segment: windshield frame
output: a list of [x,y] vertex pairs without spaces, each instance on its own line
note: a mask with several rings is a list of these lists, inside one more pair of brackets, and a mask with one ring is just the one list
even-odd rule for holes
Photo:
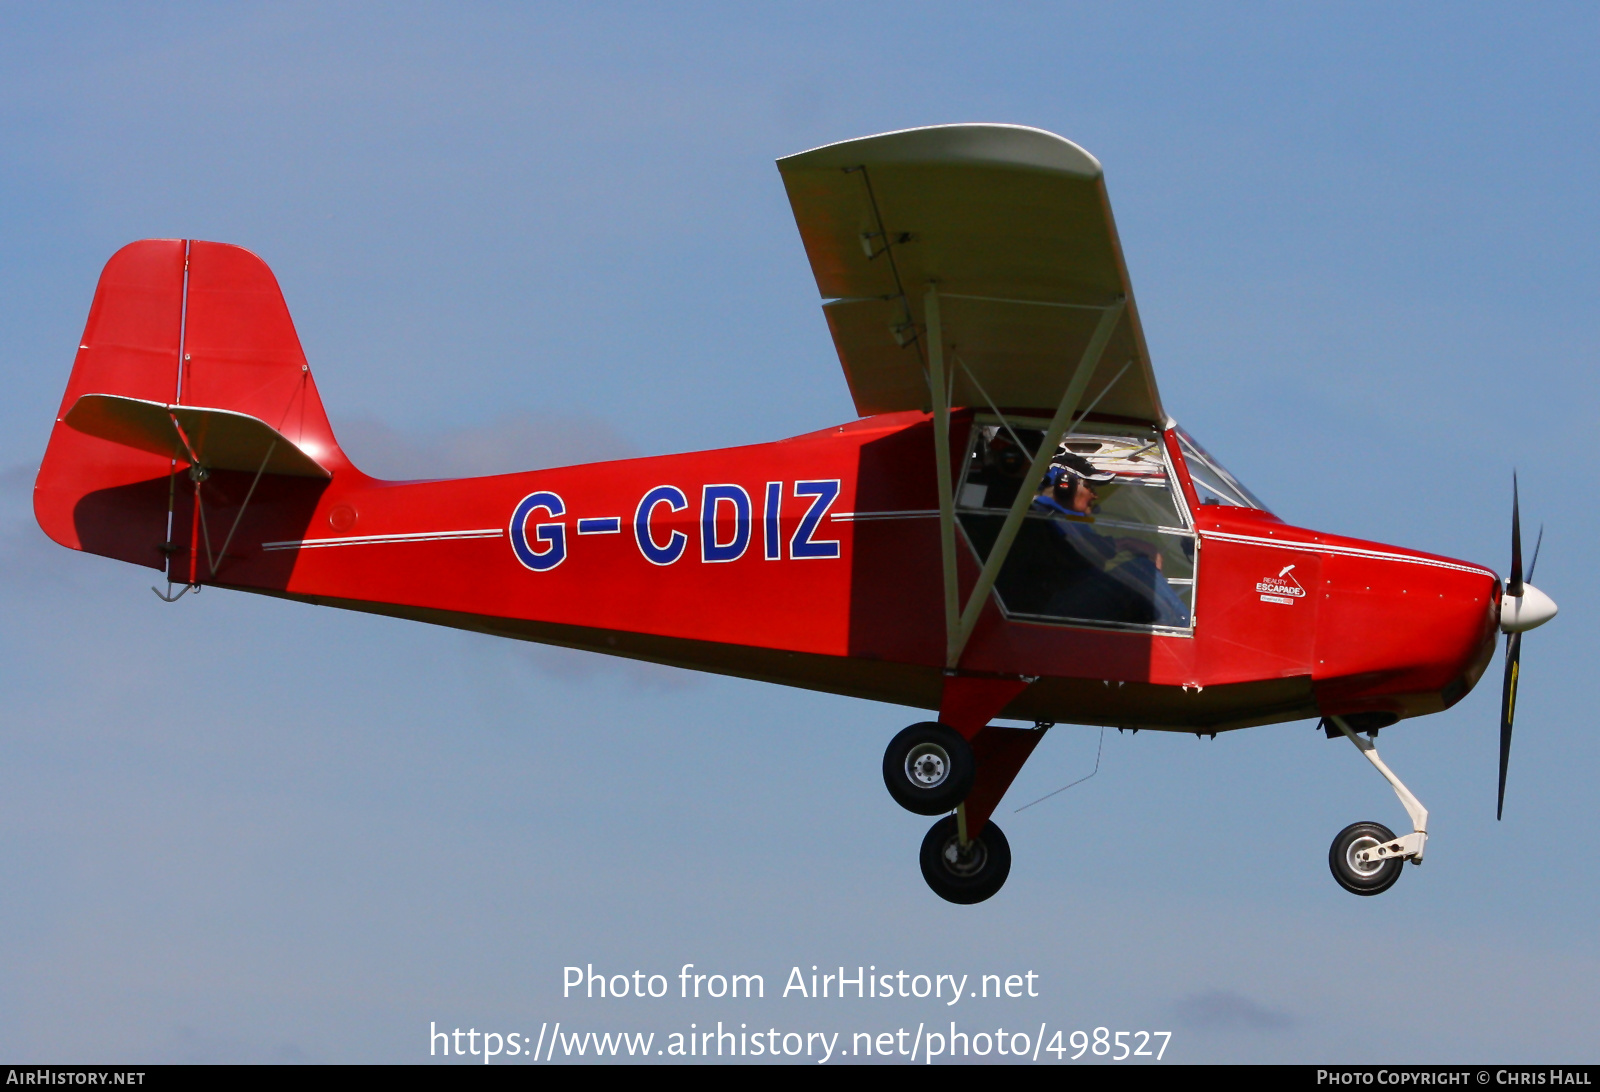
[[[1175,422],[1170,422],[1167,431],[1170,435],[1195,505],[1199,506],[1233,508],[1261,513],[1277,519],[1274,512],[1248,487],[1213,455],[1190,433]],[[1226,499],[1218,501],[1206,501],[1201,494],[1202,483],[1207,493]]]

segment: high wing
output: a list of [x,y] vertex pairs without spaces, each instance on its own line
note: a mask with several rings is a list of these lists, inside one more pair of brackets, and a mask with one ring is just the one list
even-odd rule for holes
[[1106,309],[1120,301],[1124,308],[1090,376],[1080,377],[1083,406],[1161,427],[1165,422],[1098,162],[1077,145],[1043,130],[1011,125],[965,124],[905,130],[823,146],[777,161],[859,414],[931,408],[928,295],[933,288],[948,361],[946,405],[1056,411]]

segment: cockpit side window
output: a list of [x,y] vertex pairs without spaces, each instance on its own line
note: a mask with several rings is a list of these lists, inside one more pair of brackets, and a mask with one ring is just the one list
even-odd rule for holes
[[1269,508],[1182,428],[1176,428],[1175,432],[1200,503],[1248,508],[1269,512]]
[[980,561],[987,558],[1019,493],[1026,489],[1031,501],[994,587],[1008,618],[1182,634],[1192,631],[1196,555],[1193,530],[1159,431],[1131,426],[1095,426],[1093,432],[1070,433],[1051,458],[1049,472],[1040,482],[1029,481],[1029,470],[1045,432],[1036,422],[991,420],[976,418],[956,503],[959,528]]

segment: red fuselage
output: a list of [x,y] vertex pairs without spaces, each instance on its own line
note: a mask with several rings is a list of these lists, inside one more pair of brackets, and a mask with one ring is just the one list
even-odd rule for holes
[[[387,483],[341,468],[329,483],[270,477],[263,480],[212,583],[481,631],[926,708],[940,707],[945,641],[932,429],[926,414],[881,415],[776,443],[454,481]],[[1379,713],[1410,717],[1447,708],[1471,689],[1492,655],[1500,585],[1494,572],[1480,566],[1289,526],[1261,511],[1199,503],[1172,432],[1165,438],[1197,533],[1192,636],[1010,620],[992,598],[960,662],[961,673],[1037,679],[1005,707],[1002,717],[1194,731],[1214,731],[1328,714]],[[230,525],[251,476],[219,471],[206,483],[208,526]],[[960,564],[963,598],[976,579],[980,563],[963,541]],[[187,579],[188,545],[168,545],[174,579]],[[174,526],[190,526],[189,498],[179,489]],[[145,490],[165,508],[165,478],[128,488]],[[959,451],[971,418],[956,415],[951,449]],[[126,559],[162,564],[155,552]]]

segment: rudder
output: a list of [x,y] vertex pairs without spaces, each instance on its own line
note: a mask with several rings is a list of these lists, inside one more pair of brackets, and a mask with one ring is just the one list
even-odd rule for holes
[[33,507],[41,528],[59,544],[157,568],[164,568],[172,459],[80,432],[63,420],[85,394],[109,394],[155,402],[226,409],[264,420],[329,471],[353,470],[337,446],[278,283],[263,260],[241,247],[195,240],[142,240],[119,249],[103,270],[67,387],[36,482]]

